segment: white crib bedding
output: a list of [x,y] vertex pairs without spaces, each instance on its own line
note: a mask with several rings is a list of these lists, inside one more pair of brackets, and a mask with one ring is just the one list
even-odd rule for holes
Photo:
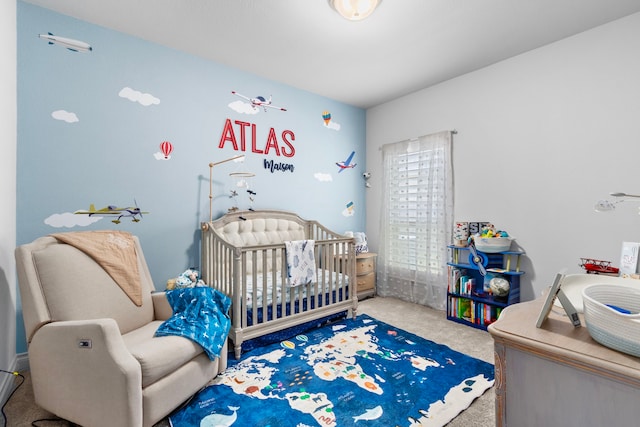
[[281,277],[276,277],[276,285],[273,286],[274,279],[272,273],[267,273],[266,276],[261,273],[255,275],[257,285],[254,293],[253,275],[248,275],[244,281],[246,290],[246,303],[248,309],[253,309],[255,300],[257,308],[273,304],[274,290],[277,304],[282,303],[284,294],[284,302],[290,302],[292,295],[295,301],[310,296],[322,295],[326,293],[344,288],[348,285],[348,276],[341,273],[326,271],[328,270],[318,270],[317,275],[318,283],[313,283],[306,285],[298,285],[293,287],[287,284],[282,283]]

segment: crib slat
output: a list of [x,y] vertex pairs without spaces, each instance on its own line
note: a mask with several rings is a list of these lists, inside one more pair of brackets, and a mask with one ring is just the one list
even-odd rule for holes
[[[281,266],[279,269],[278,260],[283,258],[281,254],[280,256],[277,248],[273,248],[271,251],[271,266],[272,288],[272,295],[277,295],[278,291],[277,287],[278,279],[278,272],[282,271]],[[273,314],[273,318],[275,319],[278,317],[277,312],[278,298],[271,298],[271,310]],[[279,283],[283,283],[281,278]]]

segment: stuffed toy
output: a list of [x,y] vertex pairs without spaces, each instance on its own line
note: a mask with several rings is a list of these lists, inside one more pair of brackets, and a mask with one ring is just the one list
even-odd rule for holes
[[169,279],[167,282],[167,290],[170,290],[184,288],[190,288],[200,286],[206,286],[203,280],[200,279],[200,274],[198,270],[192,269],[186,269],[181,275],[174,279]]
[[365,253],[369,251],[367,241],[366,234],[363,232],[359,232],[347,231],[343,234],[347,237],[353,237],[354,239],[356,255],[361,253]]
[[364,232],[355,232],[354,234],[356,255],[362,253],[366,253],[369,251],[368,246],[366,235]]

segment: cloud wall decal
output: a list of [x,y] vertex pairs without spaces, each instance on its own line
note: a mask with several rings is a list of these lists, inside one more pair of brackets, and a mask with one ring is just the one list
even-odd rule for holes
[[339,131],[341,127],[342,126],[338,123],[334,121],[332,121],[327,124],[322,123],[324,124],[322,125],[329,129]]
[[160,103],[159,99],[148,93],[143,93],[139,91],[133,89],[129,87],[125,87],[119,92],[119,96],[127,99],[133,102],[136,102],[144,106],[156,105]]
[[66,213],[53,214],[48,217],[44,220],[44,223],[52,227],[57,228],[72,228],[76,226],[85,227],[104,218],[100,216],[76,215],[70,212],[64,212]]
[[314,174],[314,176],[318,181],[325,182],[332,181],[332,175],[327,173],[318,172]]
[[258,114],[259,110],[258,108],[254,108],[250,103],[246,103],[238,100],[239,101],[235,101],[228,104],[229,108],[239,113],[245,114],[249,114],[253,115]]
[[74,123],[79,121],[79,120],[76,114],[72,112],[69,112],[65,110],[57,110],[53,112],[52,111],[51,115],[54,119],[67,122],[68,123]]

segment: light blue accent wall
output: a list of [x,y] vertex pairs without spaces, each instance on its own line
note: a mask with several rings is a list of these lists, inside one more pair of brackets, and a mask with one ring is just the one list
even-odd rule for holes
[[[305,218],[318,220],[335,231],[365,231],[365,190],[362,174],[365,170],[365,111],[321,96],[43,9],[18,1],[18,131],[17,164],[17,245],[51,233],[104,229],[125,230],[139,236],[157,289],[187,268],[200,265],[200,223],[209,217],[209,163],[246,153],[244,164],[229,162],[213,168],[213,217],[218,218],[231,207],[292,210]],[[64,216],[77,220],[89,218],[72,212],[88,209],[93,202],[97,209],[108,205],[133,206],[135,201],[146,214],[137,224],[126,218],[116,225],[107,217],[89,225],[59,226],[58,219]],[[218,148],[226,120],[253,123],[257,132],[254,151],[248,127],[246,151],[235,150],[230,142]],[[244,100],[230,91],[234,90],[249,97],[273,95],[273,103],[288,110],[271,109],[248,115],[236,112],[228,104]],[[89,44],[93,50],[85,53],[72,51],[37,36],[48,33]],[[252,203],[242,187],[236,200],[229,196],[238,182],[228,174],[247,171],[256,175],[246,181],[256,194]],[[269,131],[273,128],[279,149],[292,151],[281,136],[285,130],[296,136],[287,138],[295,149],[294,157],[277,156],[273,140],[268,154],[253,152],[267,149]],[[118,95],[126,87],[151,96],[160,102],[146,106]],[[17,315],[17,353],[26,352],[21,312]],[[170,141],[174,147],[170,160],[156,160],[161,141]],[[264,160],[293,165],[293,172],[265,170]],[[353,150],[355,167],[339,173],[336,162],[344,161]],[[78,120],[69,122],[52,117],[64,111],[75,114]],[[323,110],[332,113],[331,126],[326,126],[322,118]],[[240,137],[240,125],[234,125],[235,136]]]

